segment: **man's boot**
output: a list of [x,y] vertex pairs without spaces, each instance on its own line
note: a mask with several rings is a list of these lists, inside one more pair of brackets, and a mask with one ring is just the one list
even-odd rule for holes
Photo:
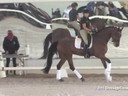
[[88,47],[89,46],[85,44],[84,47],[84,51],[85,53],[84,57],[86,58],[90,58]]

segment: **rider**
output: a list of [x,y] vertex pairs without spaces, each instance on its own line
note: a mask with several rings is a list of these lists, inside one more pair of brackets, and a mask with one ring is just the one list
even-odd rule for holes
[[77,11],[78,4],[75,2],[74,1],[71,5],[72,8],[70,12],[69,13],[69,25],[74,28],[76,36],[78,36],[79,35],[80,27],[79,23],[76,21],[81,19],[80,18]]
[[80,33],[81,36],[84,42],[85,58],[86,57],[87,58],[91,57],[89,56],[88,45],[88,39],[87,35],[90,34],[91,34],[91,28],[92,26],[89,19],[89,10],[85,9],[83,11],[83,16],[80,21],[81,28]]

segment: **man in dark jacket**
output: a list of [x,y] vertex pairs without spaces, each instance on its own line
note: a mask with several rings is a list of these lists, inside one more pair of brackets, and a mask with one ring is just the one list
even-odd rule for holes
[[[17,52],[20,46],[19,43],[18,38],[15,36],[14,35],[12,31],[10,30],[8,30],[8,34],[7,35],[4,39],[3,44],[3,48],[5,52],[5,54],[17,54]],[[11,58],[6,58],[6,67],[9,67],[10,59]],[[17,63],[16,65],[16,58],[12,58],[14,68],[15,66],[16,68]],[[16,74],[14,70],[14,76]],[[7,73],[8,75],[8,70]]]

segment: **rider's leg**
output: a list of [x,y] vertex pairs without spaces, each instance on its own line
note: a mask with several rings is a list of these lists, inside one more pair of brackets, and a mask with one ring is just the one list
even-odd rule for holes
[[85,30],[80,30],[80,34],[86,46],[87,45],[88,45],[87,32],[86,34]]
[[75,36],[79,36],[78,30],[74,28],[73,28],[75,31]]
[[79,30],[80,32],[80,26],[78,22],[76,21],[72,21],[74,22],[70,22],[71,25],[75,31],[75,35],[78,36],[80,36]]
[[84,43],[85,56],[86,58],[90,58],[89,57],[88,44],[87,32],[84,31],[86,30],[80,30],[80,34],[85,44]]

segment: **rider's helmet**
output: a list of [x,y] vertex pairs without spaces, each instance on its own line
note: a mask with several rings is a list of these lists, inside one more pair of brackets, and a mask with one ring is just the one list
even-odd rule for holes
[[75,2],[74,1],[71,5],[71,7],[77,7],[79,5]]
[[89,13],[89,10],[87,9],[83,9],[83,13]]

